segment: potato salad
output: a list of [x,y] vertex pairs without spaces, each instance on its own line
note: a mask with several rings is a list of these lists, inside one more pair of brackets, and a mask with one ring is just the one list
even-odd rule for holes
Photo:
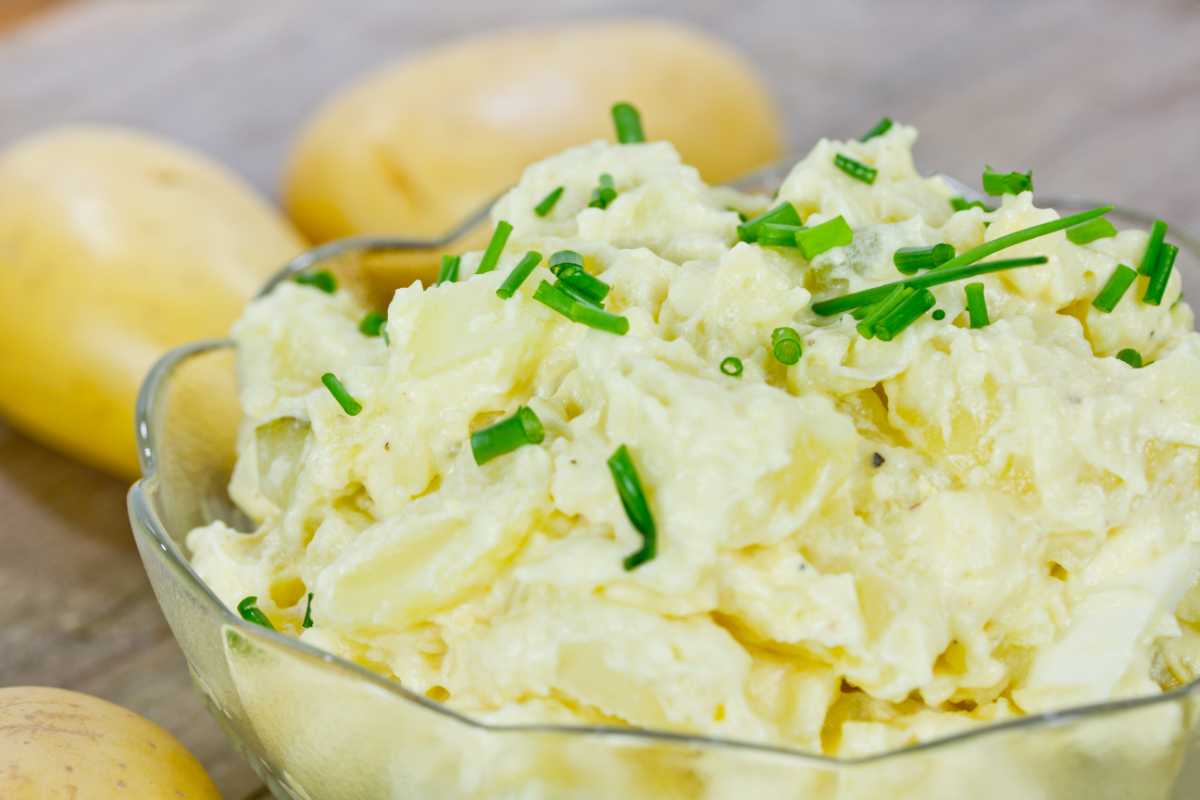
[[230,607],[481,721],[629,726],[763,742],[842,757],[876,753],[1043,710],[1166,691],[1200,674],[1200,349],[1166,229],[1116,231],[1099,209],[1068,217],[1038,205],[1031,173],[984,171],[988,201],[962,199],[944,179],[919,175],[912,159],[916,130],[887,121],[859,140],[818,142],[771,198],[706,185],[667,142],[643,142],[635,112],[618,109],[619,143],[587,143],[533,165],[492,210],[493,237],[486,251],[446,255],[438,283],[399,288],[386,308],[370,309],[331,273],[304,275],[251,304],[235,327],[243,417],[230,495],[255,526],[242,532],[217,521],[187,538],[196,571]]

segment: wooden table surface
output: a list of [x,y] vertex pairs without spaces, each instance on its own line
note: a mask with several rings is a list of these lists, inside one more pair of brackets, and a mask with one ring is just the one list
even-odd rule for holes
[[[1139,3],[955,2],[738,3],[735,11],[723,0],[676,3],[672,12],[651,1],[529,0],[516,12],[486,0],[459,2],[445,15],[375,0],[347,6],[315,0],[245,4],[198,2],[74,2],[35,14],[38,0],[13,0],[9,15],[0,14],[0,145],[54,123],[85,120],[125,123],[150,129],[210,152],[273,194],[292,132],[323,96],[365,69],[458,34],[520,22],[612,13],[658,13],[692,21],[741,45],[764,70],[787,115],[797,151],[822,134],[855,135],[885,113],[923,128],[918,158],[924,169],[974,178],[985,159],[1000,168],[1033,168],[1041,192],[1074,192],[1156,210],[1174,224],[1200,229],[1200,4],[1193,0]],[[190,688],[184,664],[153,599],[129,534],[124,505],[125,484],[50,452],[0,424],[0,685],[45,684],[81,689],[135,709],[175,732],[207,767],[227,798],[256,795],[258,780],[230,749]]]

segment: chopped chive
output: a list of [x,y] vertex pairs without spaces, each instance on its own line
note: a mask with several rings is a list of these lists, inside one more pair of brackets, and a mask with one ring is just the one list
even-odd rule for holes
[[535,214],[540,217],[546,217],[552,210],[565,191],[565,187],[560,185],[548,193],[534,208]]
[[540,262],[542,258],[541,254],[535,251],[529,251],[513,269],[497,289],[495,294],[502,299],[510,299]]
[[973,248],[938,266],[936,270],[944,270],[975,262],[1006,248],[1100,217],[1112,210],[1112,206],[1103,206],[1048,222],[1035,225],[1004,235]]
[[501,219],[497,224],[492,236],[477,269],[475,275],[483,274],[493,271],[496,267],[503,250],[513,229],[511,224]]
[[304,273],[298,274],[293,278],[294,282],[298,284],[312,287],[324,292],[331,294],[335,293],[337,288],[337,281],[333,274],[327,270],[322,270],[312,273]]
[[333,373],[327,372],[322,375],[321,381],[348,416],[355,416],[362,411],[362,405],[349,393],[341,382]]
[[559,288],[552,285],[543,279],[533,294],[533,299],[543,304],[567,318],[571,318],[572,309],[576,301],[569,295],[565,293]]
[[853,239],[853,232],[843,216],[839,215],[827,221],[799,232],[796,235],[797,244],[806,259],[811,260],[818,255],[836,247],[849,245]]
[[826,300],[813,304],[812,309],[817,315],[828,316],[880,301],[887,296],[899,285],[921,288],[944,284],[967,278],[1021,267],[1045,264],[1049,260],[1045,255],[984,262],[961,264],[949,269],[943,267],[927,271],[919,275]]
[[908,296],[904,301],[876,325],[874,332],[876,337],[885,342],[891,340],[935,305],[937,298],[927,289],[922,289]]
[[1142,300],[1145,303],[1156,306],[1160,304],[1169,281],[1178,252],[1178,247],[1169,243],[1163,243],[1159,251],[1157,269],[1150,275],[1148,284]]
[[470,437],[470,445],[473,457],[477,465],[482,465],[497,457],[511,452],[527,444],[540,444],[544,439],[544,429],[540,420],[534,412],[526,406],[520,406],[513,415],[472,433]]
[[635,466],[626,446],[621,444],[607,461],[608,466],[627,517],[635,530],[641,534],[643,540],[641,548],[624,559],[624,567],[628,572],[655,558],[657,546],[657,533],[655,523]]
[[838,152],[834,159],[835,166],[851,177],[868,184],[874,184],[878,173],[877,169]]
[[362,319],[359,324],[359,328],[360,332],[369,337],[377,337],[381,335],[383,327],[386,322],[386,317],[377,311],[371,310]]
[[946,312],[942,309],[935,309],[931,315],[933,320],[939,321],[944,320],[946,316]]
[[561,279],[554,282],[554,288],[567,295],[572,299],[577,302],[597,308],[603,309],[603,304],[597,301],[577,288],[569,284],[565,283]]
[[600,304],[609,293],[611,289],[610,285],[588,273],[579,264],[562,264],[558,273],[559,282],[571,287],[581,293],[595,304]]
[[808,229],[803,226],[775,223],[764,223],[759,226],[757,233],[757,243],[763,246],[797,247],[797,233]]
[[551,255],[548,262],[548,266],[553,274],[558,275],[562,266],[566,264],[573,264],[582,267],[584,263],[583,256],[576,251],[568,250],[560,250]]
[[781,363],[789,366],[798,363],[803,353],[802,342],[799,333],[792,327],[778,327],[772,331],[771,337],[772,347],[772,353],[775,359]]
[[961,196],[955,196],[950,199],[950,205],[956,211],[961,211],[973,208],[978,208],[986,212],[993,212],[995,209],[978,200],[970,201]]
[[436,285],[440,285],[444,283],[453,283],[458,281],[461,260],[461,256],[457,255],[442,255],[439,273],[436,280]]
[[245,620],[271,630],[276,630],[264,612],[257,607],[257,596],[247,596],[240,601],[237,605],[237,609],[241,617]]
[[639,112],[633,105],[627,102],[618,102],[611,107],[611,114],[616,131],[617,141],[622,144],[640,143],[645,141]]
[[757,241],[760,228],[763,224],[770,223],[802,226],[802,221],[794,206],[789,202],[784,201],[738,226],[737,230],[740,241],[751,243]]
[[955,256],[954,246],[946,243],[941,243],[925,247],[901,247],[893,255],[893,263],[901,273],[911,275],[921,270],[930,269],[948,261]]
[[1123,264],[1118,264],[1099,293],[1091,304],[1101,312],[1109,313],[1113,311],[1137,276],[1137,272],[1130,267]]
[[1138,269],[1138,274],[1149,276],[1155,271],[1158,263],[1159,255],[1168,227],[1164,221],[1156,220],[1152,226],[1146,249]]
[[1141,355],[1137,350],[1130,348],[1126,348],[1121,350],[1116,354],[1116,358],[1126,363],[1133,368],[1141,368],[1143,365],[1143,359]]
[[982,177],[982,184],[984,192],[989,195],[996,196],[1006,194],[1019,194],[1025,191],[1033,191],[1032,171],[1023,173],[1019,172],[1000,173],[993,170],[990,165],[986,165]]
[[983,328],[990,324],[990,320],[986,303],[984,283],[979,282],[967,284],[964,288],[970,328]]
[[877,324],[881,321],[910,296],[916,291],[904,285],[897,285],[885,298],[875,305],[869,307],[869,312],[856,326],[857,331],[865,338],[869,339],[874,337]]
[[604,173],[599,176],[598,185],[593,191],[588,206],[592,208],[606,209],[611,202],[618,196],[612,176],[608,173]]
[[893,127],[893,120],[885,116],[880,119],[877,123],[860,138],[859,142],[865,142],[871,139],[882,135],[888,132]]
[[740,377],[743,372],[743,362],[738,358],[734,356],[729,356],[722,360],[719,366],[721,372],[726,375],[732,377]]
[[628,332],[630,325],[626,317],[610,313],[599,308],[575,300],[570,317],[574,321],[592,328],[617,335],[624,335]]
[[1112,237],[1116,235],[1117,231],[1110,221],[1105,218],[1098,218],[1066,230],[1066,236],[1072,242],[1078,245],[1083,245],[1099,239]]
[[305,629],[313,627],[313,620],[311,614],[312,609],[313,593],[307,593],[307,602],[304,616],[301,627]]

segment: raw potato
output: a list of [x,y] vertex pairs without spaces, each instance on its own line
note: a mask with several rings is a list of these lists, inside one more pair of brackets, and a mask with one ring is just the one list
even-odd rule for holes
[[28,433],[97,466],[126,477],[138,474],[132,416],[138,387],[152,362],[170,347],[203,337],[224,336],[246,301],[272,273],[306,246],[290,225],[237,177],[202,156],[145,135],[114,128],[82,127],[50,131],[18,143],[0,155],[0,413]]
[[0,797],[9,800],[55,800],[73,798],[104,800],[111,798],[172,798],[176,800],[221,800],[218,791],[196,759],[166,730],[126,709],[91,696],[65,690],[40,687],[0,688]]
[[364,78],[331,100],[308,126],[294,152],[283,191],[291,219],[315,242],[356,234],[387,233],[426,236],[439,235],[515,181],[527,165],[565,147],[614,136],[609,110],[614,101],[629,100],[640,108],[647,139],[669,139],[709,182],[724,182],[780,157],[783,143],[777,111],[753,68],[725,45],[693,29],[664,21],[626,21],[518,31],[482,36],[444,46]]

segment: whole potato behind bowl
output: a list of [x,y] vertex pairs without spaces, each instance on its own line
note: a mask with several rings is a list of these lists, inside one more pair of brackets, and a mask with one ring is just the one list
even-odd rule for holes
[[[442,46],[368,76],[335,96],[308,124],[292,155],[284,186],[285,204],[294,222],[315,242],[359,234],[399,234],[425,237],[440,235],[516,180],[526,165],[564,148],[614,136],[609,110],[615,101],[630,101],[641,110],[647,140],[670,140],[709,182],[724,182],[779,157],[783,144],[778,114],[756,71],[726,45],[696,30],[673,23],[650,20],[590,23],[488,34]],[[428,260],[409,277],[430,277]]]
[[116,128],[80,127],[53,130],[17,143],[0,154],[0,413],[30,434],[92,464],[124,476],[137,475],[133,419],[136,392],[149,366],[169,347],[200,338],[223,335],[264,280],[306,246],[288,223],[236,176],[203,157],[150,136]]

